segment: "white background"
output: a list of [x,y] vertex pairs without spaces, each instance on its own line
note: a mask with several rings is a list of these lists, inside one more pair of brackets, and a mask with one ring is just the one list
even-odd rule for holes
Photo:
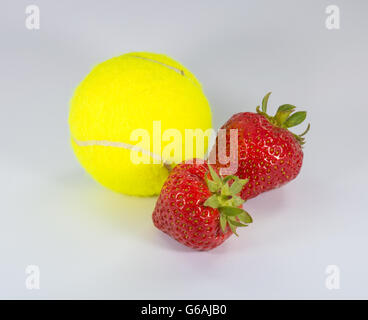
[[[367,61],[368,1],[203,1],[6,1],[0,5],[0,100],[0,298],[105,298],[144,299],[219,298],[245,299],[268,298],[368,298],[367,213]],[[254,224],[213,251],[196,252],[182,246],[153,227],[151,216],[156,199],[128,197],[111,192],[94,182],[79,165],[69,145],[68,104],[74,88],[95,64],[122,53],[141,50],[168,54],[188,67],[200,80],[211,105],[216,129],[235,112],[254,110],[266,92],[272,89],[269,108],[274,112],[279,104],[290,103],[307,110],[312,127],[307,139],[303,168],[297,179],[283,188],[262,195],[247,202],[245,208],[254,215]],[[38,4],[41,14],[41,29],[32,31],[25,28],[25,7],[30,4]],[[341,290],[328,290],[325,285],[325,268],[331,264],[339,266],[341,274]],[[341,12],[341,30],[327,30],[325,8],[330,4],[338,5]],[[41,273],[40,290],[27,290],[25,268],[31,264],[39,265]]]

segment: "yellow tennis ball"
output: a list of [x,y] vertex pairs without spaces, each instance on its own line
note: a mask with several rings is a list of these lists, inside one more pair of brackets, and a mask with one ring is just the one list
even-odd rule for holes
[[[185,135],[186,129],[200,129],[204,131],[211,128],[211,110],[199,82],[191,72],[179,63],[164,55],[144,52],[136,52],[115,57],[97,65],[77,87],[71,100],[69,120],[72,147],[81,164],[92,177],[103,185],[115,191],[131,195],[148,196],[158,194],[168,174],[167,166],[158,162],[156,158],[166,159],[157,146],[158,126],[162,134],[169,129],[174,129],[181,134],[182,140],[178,140],[183,149],[183,153],[177,152],[173,158],[175,164],[187,158],[184,148],[186,142]],[[137,144],[137,133],[140,129],[149,133],[149,144],[145,143],[146,148],[134,148]],[[132,160],[132,152],[137,156],[147,156],[151,163],[137,163]],[[204,155],[207,150],[208,139],[205,138],[203,152],[197,148],[195,140],[193,152]],[[161,151],[173,141],[162,135]]]

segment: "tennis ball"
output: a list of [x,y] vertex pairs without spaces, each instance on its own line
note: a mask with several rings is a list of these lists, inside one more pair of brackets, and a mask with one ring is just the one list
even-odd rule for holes
[[[164,181],[167,177],[169,169],[165,162],[156,163],[154,157],[164,158],[158,153],[154,142],[155,124],[159,123],[161,132],[170,129],[175,129],[183,136],[180,142],[184,151],[186,129],[211,129],[211,110],[200,84],[193,74],[182,65],[165,55],[145,52],[135,52],[115,57],[97,65],[76,88],[70,104],[69,121],[72,147],[80,163],[93,178],[106,187],[123,194],[146,196],[159,194]],[[137,138],[133,133],[138,129],[147,131],[151,137],[147,148],[134,148],[137,144]],[[132,161],[132,152],[139,156],[144,154],[150,158],[150,163],[137,163]],[[173,157],[175,164],[187,159],[185,151]],[[160,142],[162,150],[172,142],[168,137]],[[207,151],[208,140],[205,139],[202,155]],[[193,154],[201,154],[201,150],[196,149],[195,140]]]

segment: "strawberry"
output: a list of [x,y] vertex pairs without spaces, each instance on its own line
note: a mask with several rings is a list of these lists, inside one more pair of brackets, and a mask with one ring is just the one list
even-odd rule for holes
[[236,234],[236,228],[245,226],[252,221],[250,215],[241,208],[244,201],[238,195],[247,181],[234,176],[220,177],[213,168],[206,163],[194,159],[192,163],[184,162],[177,165],[170,173],[163,186],[152,215],[154,225],[159,229],[186,246],[199,250],[210,250],[222,244],[232,233]]
[[[239,178],[249,180],[248,185],[241,191],[241,197],[245,200],[254,197],[263,192],[279,187],[292,180],[297,176],[301,169],[303,158],[303,154],[302,147],[305,141],[303,136],[308,132],[310,125],[308,124],[307,128],[302,134],[298,135],[291,132],[288,129],[302,123],[306,117],[306,111],[301,111],[293,113],[296,107],[289,104],[280,105],[274,117],[267,114],[267,105],[270,94],[269,92],[263,99],[262,104],[262,110],[258,105],[256,113],[246,112],[234,114],[220,129],[226,129],[226,150],[218,150],[219,154],[223,153],[230,154],[229,135],[230,129],[238,129],[238,149],[235,155],[238,166],[236,174]],[[215,151],[219,149],[219,135],[216,139],[216,143],[210,154],[210,163],[216,162],[215,167],[222,172],[221,168],[226,168],[228,165],[221,164],[220,158]]]

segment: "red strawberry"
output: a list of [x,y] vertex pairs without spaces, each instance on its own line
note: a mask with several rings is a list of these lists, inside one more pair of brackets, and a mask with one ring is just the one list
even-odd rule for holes
[[[236,233],[236,228],[252,222],[251,216],[241,208],[244,201],[238,195],[248,180],[242,180],[235,176],[219,177],[213,168],[204,163],[194,159],[193,163],[180,163],[172,170],[163,187],[155,207],[152,218],[155,226],[186,246],[199,250],[210,250],[222,244],[232,233]],[[212,178],[208,180],[208,172]]]
[[[226,154],[230,154],[230,139],[229,135],[230,129],[238,129],[238,151],[237,153],[238,169],[235,174],[242,179],[249,179],[247,186],[241,191],[241,197],[245,200],[256,196],[261,193],[278,187],[294,179],[298,174],[302,166],[303,156],[302,146],[305,142],[303,136],[309,131],[310,124],[302,134],[297,135],[289,131],[288,128],[293,127],[303,122],[306,117],[306,112],[302,111],[293,113],[296,107],[289,104],[285,104],[280,106],[275,116],[270,116],[266,113],[268,100],[271,93],[269,93],[263,98],[262,105],[262,110],[257,106],[257,113],[246,112],[235,114],[223,125],[221,129],[226,129]],[[215,167],[219,170],[229,166],[221,164],[216,153],[218,149],[219,145],[217,136],[215,145],[210,154],[210,163],[216,161]]]

